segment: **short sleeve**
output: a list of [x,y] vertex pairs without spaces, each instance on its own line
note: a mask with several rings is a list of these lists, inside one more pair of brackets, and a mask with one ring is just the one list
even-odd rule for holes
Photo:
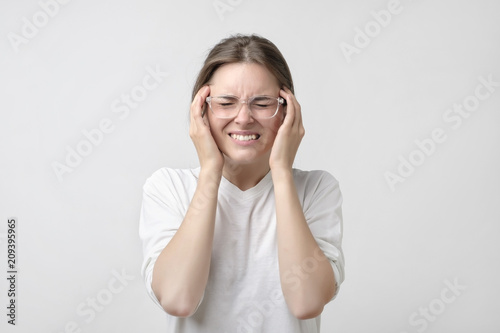
[[176,232],[181,224],[189,203],[190,198],[184,187],[183,180],[173,170],[165,169],[160,169],[153,174],[145,183],[143,187],[143,195],[139,227],[139,235],[142,242],[144,259],[142,264],[141,271],[149,295],[156,304],[161,307],[161,306],[151,287],[153,270],[156,261],[161,252],[165,248]]
[[332,299],[338,294],[339,288],[344,279],[344,257],[342,249],[343,226],[342,213],[342,197],[338,182],[332,175],[325,171],[310,171],[304,186],[304,204],[303,202],[304,215],[312,233],[319,247],[330,261],[332,266],[337,286],[336,293]]

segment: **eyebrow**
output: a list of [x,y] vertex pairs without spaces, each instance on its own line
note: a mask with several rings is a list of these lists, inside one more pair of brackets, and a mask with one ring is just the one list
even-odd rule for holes
[[225,94],[223,95],[216,95],[216,97],[229,97],[240,98],[234,95],[226,94]]
[[[226,94],[224,95],[214,95],[214,97],[221,97],[232,98],[236,98],[240,99],[240,97],[234,95]],[[261,94],[259,95],[250,96],[249,98],[267,97],[272,97],[274,96],[270,95]]]

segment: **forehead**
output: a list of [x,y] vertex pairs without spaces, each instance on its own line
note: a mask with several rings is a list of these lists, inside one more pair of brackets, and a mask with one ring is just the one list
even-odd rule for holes
[[249,97],[255,95],[269,94],[270,95],[279,93],[279,83],[275,76],[263,65],[252,63],[234,63],[230,64],[226,64],[217,69],[209,83],[212,95],[223,94],[228,94],[243,97]]

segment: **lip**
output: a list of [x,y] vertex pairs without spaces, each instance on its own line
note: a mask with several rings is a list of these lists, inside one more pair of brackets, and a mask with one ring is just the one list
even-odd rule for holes
[[[229,133],[228,131],[228,136],[232,142],[240,146],[249,146],[253,145],[259,140],[261,135],[259,133],[250,131],[230,131]],[[231,137],[231,134],[244,135],[256,135],[259,137],[255,140],[243,141],[240,141]]]
[[229,134],[228,135],[232,134],[243,135],[253,135],[253,134],[261,136],[260,135],[260,134],[256,132],[248,131],[231,131],[227,133]]

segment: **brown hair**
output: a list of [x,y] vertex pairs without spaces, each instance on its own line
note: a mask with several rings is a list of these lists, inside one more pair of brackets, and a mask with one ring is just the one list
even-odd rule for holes
[[258,35],[244,35],[238,34],[222,40],[211,49],[198,76],[192,92],[192,100],[200,88],[209,82],[216,70],[224,64],[237,63],[255,63],[265,66],[277,79],[280,85],[289,88],[294,94],[294,88],[291,74],[285,59],[277,47],[270,41]]

